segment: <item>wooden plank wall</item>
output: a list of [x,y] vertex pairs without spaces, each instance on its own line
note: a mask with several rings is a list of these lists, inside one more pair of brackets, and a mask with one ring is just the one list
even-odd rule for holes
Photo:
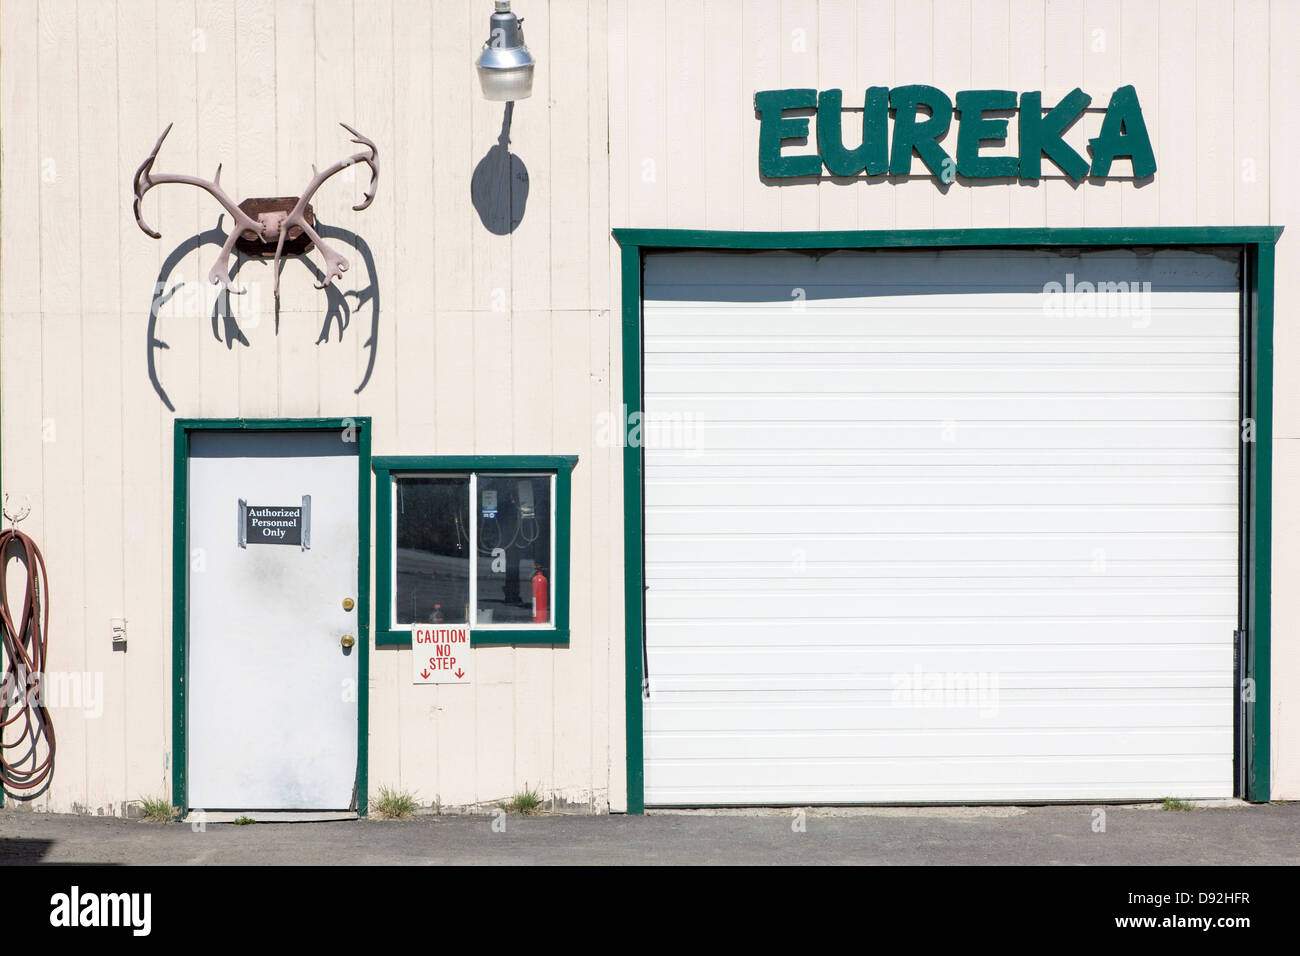
[[[0,224],[0,373],[4,491],[33,504],[26,524],[49,559],[53,600],[50,669],[102,681],[98,715],[56,710],[59,772],[41,808],[115,814],[129,801],[170,791],[172,421],[174,417],[373,416],[375,454],[568,453],[581,457],[574,474],[572,640],[570,648],[476,648],[475,683],[467,687],[411,686],[408,650],[371,651],[370,781],[412,790],[422,803],[449,806],[496,801],[532,784],[562,803],[602,810],[611,804],[611,739],[621,736],[622,682],[621,574],[609,546],[620,537],[619,454],[598,444],[595,418],[618,402],[610,312],[605,5],[601,0],[523,0],[527,38],[540,63],[534,95],[515,108],[509,147],[527,167],[529,192],[525,215],[512,236],[489,233],[471,203],[471,175],[501,134],[504,105],[483,100],[471,65],[486,35],[491,4],[448,0],[7,0],[0,9]],[[221,209],[198,189],[159,187],[143,203],[161,242],[140,233],[131,211],[131,177],[168,121],[175,123],[155,168],[210,177],[221,162],[223,187],[235,198],[296,194],[319,168],[355,150],[339,121],[353,125],[378,143],[382,173],[374,205],[352,212],[369,177],[364,167],[325,186],[313,204],[324,223],[357,233],[370,249],[382,304],[370,382],[354,394],[369,365],[370,310],[349,296],[350,319],[321,342],[327,296],[299,261],[286,264],[277,326],[268,264],[246,263],[238,278],[250,293],[235,303],[244,344],[211,319],[216,290],[205,282],[217,245],[180,256],[165,281],[182,287],[159,324],[154,360],[173,412],[150,385],[147,331],[152,292],[166,258],[185,240],[216,227]],[[343,293],[371,285],[364,257],[343,245],[353,268],[337,286]],[[128,619],[129,651],[111,651],[111,619]]]
[[[1292,114],[1300,59],[1284,52],[1300,32],[1300,4],[1274,0],[518,0],[539,66],[535,94],[515,109],[510,146],[528,167],[528,212],[511,237],[488,233],[470,201],[472,171],[501,134],[502,106],[481,99],[471,67],[491,6],[454,0],[7,0],[0,8],[0,378],[4,490],[34,505],[25,527],[47,548],[55,592],[52,669],[102,676],[102,715],[61,718],[59,779],[44,806],[119,813],[123,802],[163,792],[169,772],[171,419],[179,416],[374,415],[376,453],[571,452],[583,458],[575,474],[573,647],[480,649],[472,688],[414,688],[405,681],[405,650],[372,655],[371,778],[449,805],[497,800],[530,783],[579,806],[622,808],[624,779],[620,456],[597,443],[594,421],[620,402],[619,259],[610,226],[768,229],[1247,224],[1291,226],[1278,248],[1275,426],[1274,795],[1300,796],[1300,707],[1300,646],[1284,637],[1300,623],[1300,597],[1285,585],[1300,568],[1300,379],[1288,373],[1298,346],[1300,186],[1280,172],[1298,135]],[[798,85],[844,88],[849,104],[867,86],[907,82],[1043,91],[1047,103],[1079,84],[1102,103],[1119,84],[1137,85],[1160,167],[1152,183],[935,186],[929,181],[765,185],[756,174],[755,90]],[[277,327],[267,266],[247,264],[238,342],[211,321],[213,245],[179,258],[168,284],[185,283],[151,353],[175,411],[165,408],[149,381],[148,304],[163,261],[183,240],[217,225],[217,208],[196,190],[160,188],[144,204],[163,241],[141,235],[131,216],[129,179],[166,122],[175,121],[158,168],[210,176],[218,163],[233,196],[294,194],[310,172],[351,148],[337,121],[349,121],[380,143],[383,174],[374,206],[353,214],[365,178],[328,185],[316,205],[324,221],[362,236],[373,256],[383,306],[370,384],[353,394],[371,360],[366,308],[321,339],[323,297],[299,263],[286,266]],[[110,652],[110,620],[127,617],[131,650]],[[348,248],[353,267],[341,290],[368,285],[364,261]],[[1101,121],[1094,113],[1069,134],[1080,146]]]

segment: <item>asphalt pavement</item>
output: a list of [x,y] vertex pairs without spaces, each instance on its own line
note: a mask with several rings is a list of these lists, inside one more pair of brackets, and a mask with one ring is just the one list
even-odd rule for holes
[[284,864],[443,865],[447,864],[734,865],[812,864],[1201,865],[1300,865],[1300,803],[1257,805],[1233,804],[1168,811],[1157,805],[911,808],[838,808],[655,812],[643,816],[570,814],[419,816],[403,821],[363,820],[315,823],[231,824],[151,823],[107,817],[62,815],[7,809],[0,811],[0,864],[146,864],[161,865]]

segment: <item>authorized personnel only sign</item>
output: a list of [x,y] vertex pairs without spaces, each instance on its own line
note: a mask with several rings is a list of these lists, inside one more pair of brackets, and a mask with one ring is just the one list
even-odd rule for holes
[[238,500],[238,544],[241,549],[254,544],[287,545],[298,547],[305,551],[310,549],[311,495],[302,495],[300,505],[250,505],[243,497]]
[[249,505],[246,510],[245,519],[245,538],[248,544],[270,544],[299,546],[302,542],[302,508],[295,506],[265,506]]
[[464,684],[470,682],[470,644],[468,625],[418,624],[412,626],[412,642],[413,682],[417,684],[426,683],[439,683]]

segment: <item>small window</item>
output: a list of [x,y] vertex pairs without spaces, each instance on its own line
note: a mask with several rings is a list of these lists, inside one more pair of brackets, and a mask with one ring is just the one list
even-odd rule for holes
[[514,475],[481,473],[476,476],[475,499],[478,503],[476,525],[475,626],[549,624],[553,600],[543,585],[549,582],[554,565],[553,538],[551,527],[554,474]]
[[436,477],[411,475],[394,477],[396,545],[394,559],[395,621],[399,624],[442,622],[467,624],[470,592],[470,551],[465,530],[469,523],[469,476]]
[[472,643],[566,643],[568,639],[568,547],[570,472],[577,458],[553,456],[484,457],[480,458],[376,458],[378,551],[377,643],[409,644],[411,625],[431,623],[469,624]]

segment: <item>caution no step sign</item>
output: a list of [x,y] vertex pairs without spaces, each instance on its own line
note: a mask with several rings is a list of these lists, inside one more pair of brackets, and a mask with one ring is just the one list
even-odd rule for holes
[[412,642],[413,682],[417,684],[424,683],[437,683],[464,684],[470,682],[470,646],[469,629],[467,625],[424,624],[412,626]]

